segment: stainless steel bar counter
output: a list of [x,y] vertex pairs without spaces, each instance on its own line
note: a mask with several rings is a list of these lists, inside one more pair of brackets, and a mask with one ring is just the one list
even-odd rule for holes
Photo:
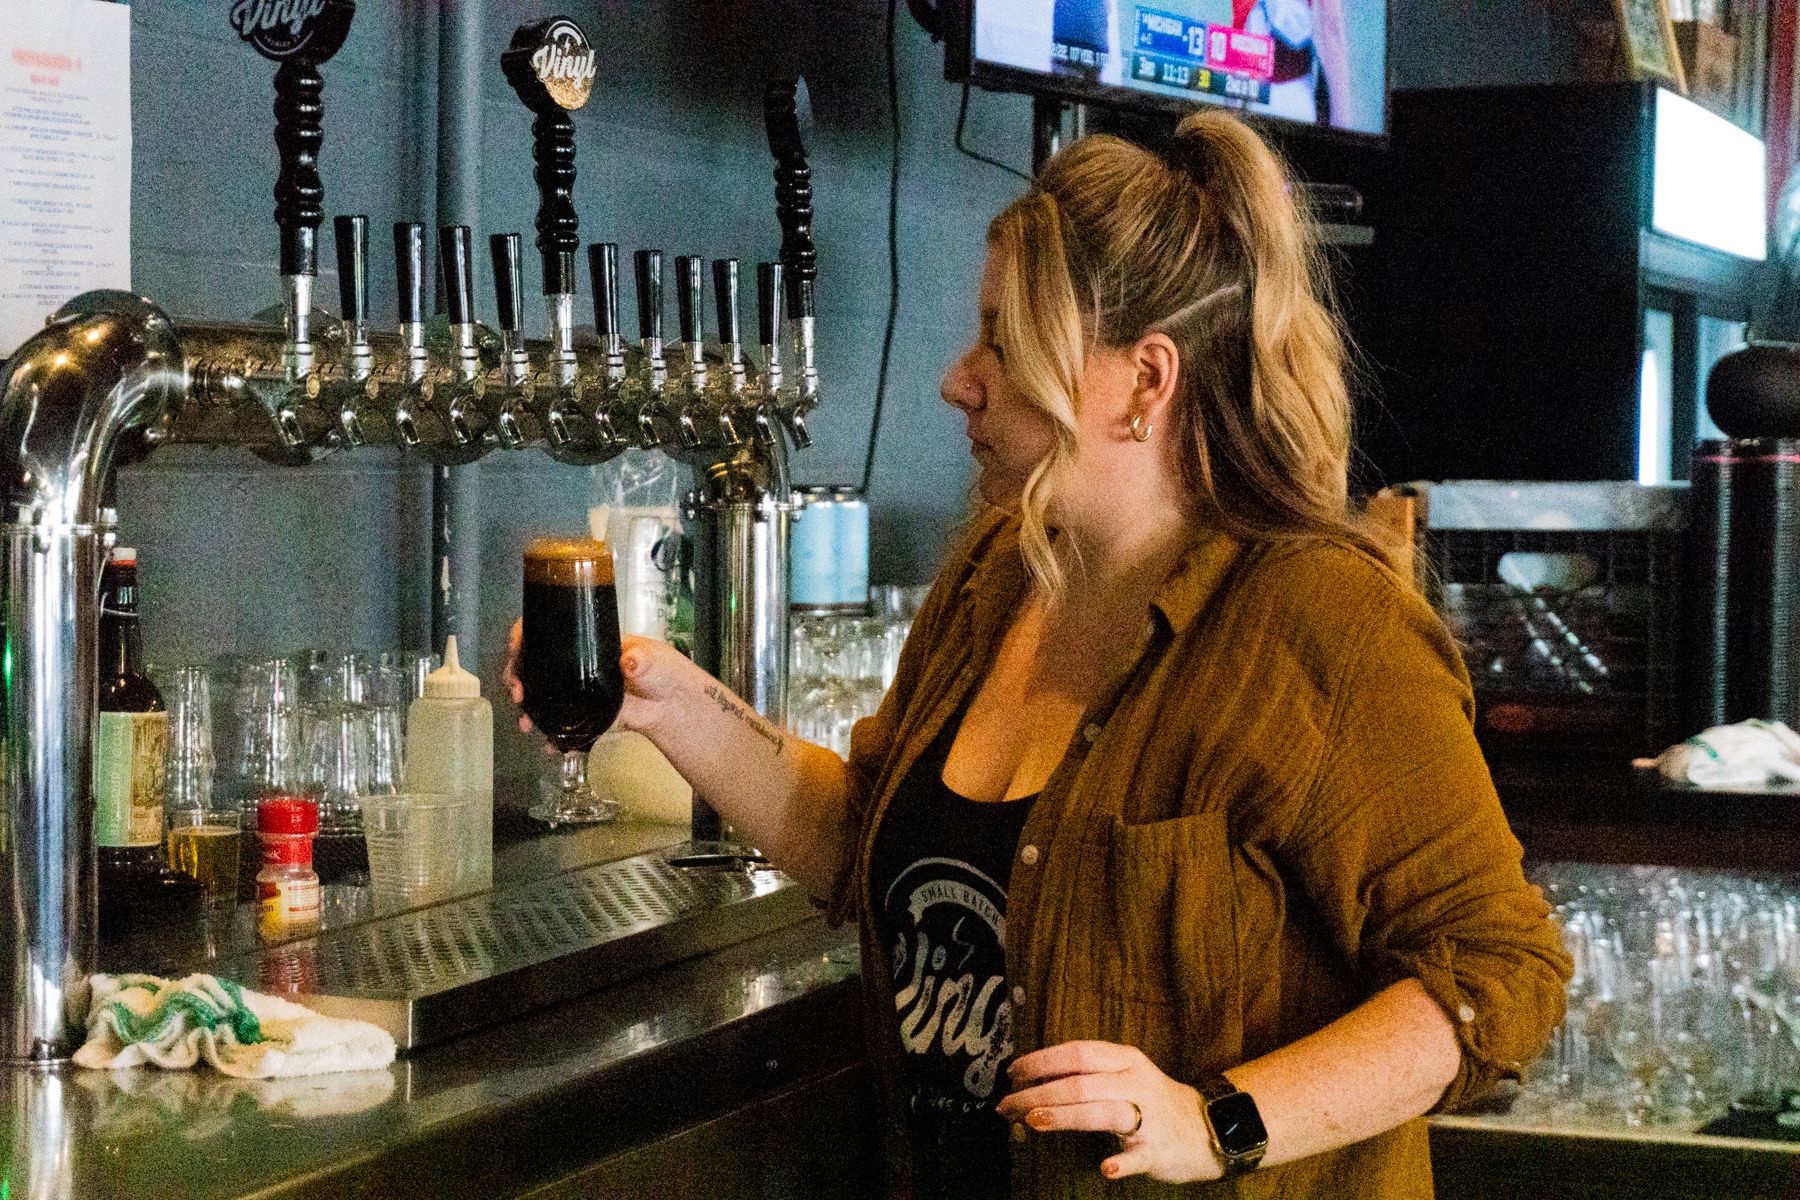
[[[877,1102],[864,1058],[855,933],[831,929],[793,897],[756,931],[715,934],[730,941],[679,957],[692,938],[648,942],[641,974],[598,960],[591,992],[523,996],[496,1005],[494,1024],[425,1043],[382,1071],[269,1081],[239,1081],[210,1072],[16,1070],[0,1073],[0,1107],[10,1114],[2,1194],[9,1197],[181,1197],[185,1200],[235,1200],[246,1197],[574,1196],[845,1197],[879,1194]],[[1698,1135],[1683,1129],[1611,1130],[1544,1121],[1520,1114],[1438,1117],[1432,1127],[1434,1170],[1443,1200],[1513,1196],[1774,1197],[1800,1194],[1800,1143]],[[528,823],[503,809],[495,868],[501,895],[531,895],[531,887],[690,850],[678,828],[638,823],[527,837]],[[244,976],[246,961],[279,962],[306,943],[243,955],[254,939],[242,912],[237,927],[216,932],[209,959],[194,937],[153,936],[108,948],[104,965],[114,969],[211,970]],[[349,922],[318,942],[357,937],[380,922],[348,905]]]
[[[181,1197],[192,1200],[252,1197],[649,1195],[730,1197],[865,1195],[872,1187],[875,1133],[872,1093],[864,1071],[854,932],[828,930],[816,915],[804,915],[784,928],[668,965],[587,995],[414,1051],[387,1070],[272,1081],[237,1081],[212,1072],[14,1070],[0,1074],[0,1107],[10,1114],[3,1193],[9,1197]],[[666,826],[624,825],[531,839],[502,849],[495,868],[507,885],[645,851],[680,835]]]
[[1562,1200],[1785,1200],[1800,1194],[1800,1143],[1761,1139],[1713,1136],[1677,1130],[1601,1130],[1501,1116],[1442,1116],[1432,1120],[1431,1143],[1434,1179],[1439,1200]]

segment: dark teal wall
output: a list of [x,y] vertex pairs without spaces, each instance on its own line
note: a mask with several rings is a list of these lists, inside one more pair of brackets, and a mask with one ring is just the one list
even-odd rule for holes
[[[822,0],[611,2],[553,9],[536,3],[490,3],[487,21],[495,58],[516,25],[561,11],[580,20],[602,53],[595,98],[578,114],[578,207],[584,238],[753,262],[772,257],[779,241],[760,108],[765,78],[796,69],[808,75],[816,118],[811,139],[820,257],[820,364],[827,400],[813,423],[817,445],[794,460],[798,482],[844,482],[860,474],[886,307],[885,222],[889,158],[882,4]],[[149,653],[165,660],[321,646],[423,645],[427,635],[429,483],[425,468],[389,452],[363,451],[303,470],[272,469],[237,451],[167,450],[121,478],[121,532],[144,552]],[[181,316],[246,317],[276,300],[270,66],[235,39],[220,4],[146,0],[133,8],[134,286]],[[883,455],[875,472],[875,577],[899,582],[928,578],[968,493],[968,461],[960,424],[936,397],[937,380],[968,330],[987,219],[1015,193],[1016,180],[951,149],[958,92],[942,81],[942,55],[902,13],[899,42],[904,142],[900,228],[905,288],[893,359]],[[392,320],[387,229],[394,219],[433,219],[434,107],[436,5],[363,1],[348,45],[326,68],[326,210],[368,212],[374,232],[373,313]],[[582,527],[587,507],[611,493],[612,472],[564,467],[532,453],[491,456],[480,465],[484,631],[475,656],[493,691],[505,627],[517,607],[517,553],[532,529]],[[533,228],[528,118],[495,67],[485,90],[481,234]],[[983,94],[972,101],[971,141],[1022,165],[1029,139],[1027,101]],[[523,766],[528,747],[506,739],[501,763]],[[477,290],[482,316],[493,312],[484,260]],[[320,304],[335,308],[335,275],[320,277]]]
[[[583,23],[602,53],[594,100],[578,114],[579,208],[584,238],[709,256],[772,257],[777,241],[759,99],[767,76],[801,70],[811,81],[825,406],[813,422],[818,444],[795,460],[799,482],[845,482],[860,473],[886,306],[885,220],[888,150],[881,0],[608,0],[556,9],[533,3],[490,2],[489,35],[496,56],[515,25],[562,10]],[[122,533],[144,551],[150,654],[168,659],[325,646],[423,645],[427,635],[429,486],[424,468],[389,452],[365,451],[301,471],[271,469],[236,451],[166,451],[121,479]],[[270,66],[235,39],[218,0],[145,0],[133,7],[134,286],[181,316],[246,317],[276,300]],[[967,334],[987,219],[1017,191],[1014,178],[956,154],[951,145],[959,91],[942,80],[942,56],[901,9],[899,43],[904,145],[899,225],[904,287],[882,451],[874,476],[874,577],[895,582],[928,578],[965,503],[970,473],[959,421],[936,398],[938,377]],[[387,226],[434,215],[436,4],[363,1],[348,45],[326,69],[326,140],[322,156],[328,210],[369,213],[375,233],[373,313],[392,319]],[[1396,0],[1391,38],[1397,86],[1533,80],[1571,69],[1574,45],[1564,4]],[[587,507],[610,492],[610,473],[559,466],[534,453],[491,456],[481,465],[484,633],[475,656],[492,687],[505,624],[516,609],[516,552],[530,530],[581,525]],[[485,90],[483,233],[530,230],[536,203],[530,180],[528,119],[494,68]],[[970,142],[1023,167],[1028,144],[1028,102],[979,93],[971,102]],[[477,292],[483,316],[492,308],[484,261]],[[320,302],[335,308],[335,276],[325,273]],[[502,760],[522,762],[524,744],[506,744]]]
[[[888,147],[880,3],[614,3],[570,7],[602,51],[602,70],[592,103],[578,114],[580,183],[577,200],[584,237],[753,261],[773,256],[777,238],[759,104],[764,78],[785,69],[808,74],[817,117],[812,140],[821,264],[821,359],[828,401],[815,421],[817,444],[794,463],[801,482],[847,481],[860,472],[886,304],[884,233]],[[268,65],[235,40],[218,4],[154,1],[134,7],[134,285],[178,314],[243,317],[275,300]],[[905,290],[894,354],[885,452],[876,472],[876,576],[901,581],[929,576],[944,532],[961,513],[968,464],[956,423],[936,399],[936,381],[964,334],[986,219],[1014,193],[1015,180],[951,151],[957,92],[941,80],[941,54],[902,13],[900,48],[905,143],[900,224]],[[327,66],[325,174],[328,210],[369,212],[376,233],[373,311],[384,319],[392,310],[384,231],[394,218],[431,216],[432,115],[415,97],[432,94],[433,6],[363,3],[347,47]],[[536,203],[530,180],[528,118],[494,69],[485,96],[483,231],[530,230]],[[213,454],[202,474],[158,458],[128,490],[127,532],[140,541],[183,546],[182,516],[235,456]],[[1019,98],[979,95],[972,104],[971,140],[1017,162],[1027,142],[1027,104]],[[549,13],[545,5],[493,3],[488,16],[496,54],[514,25]],[[277,473],[267,480],[267,500],[313,495],[318,486]],[[492,308],[484,269],[477,290],[483,312]],[[355,513],[358,523],[383,525],[392,514]],[[322,303],[335,298],[333,274],[321,276]],[[567,487],[586,486],[587,472],[563,473]],[[520,462],[558,476],[538,455]],[[415,618],[400,615],[395,629],[411,633]]]

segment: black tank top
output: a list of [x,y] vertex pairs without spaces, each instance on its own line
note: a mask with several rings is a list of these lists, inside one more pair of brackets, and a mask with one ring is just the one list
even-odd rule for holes
[[902,781],[884,815],[873,849],[870,874],[875,926],[887,953],[902,1042],[903,1100],[913,1146],[914,1186],[919,1200],[1006,1197],[1009,1180],[1008,1129],[994,1108],[1009,1089],[1006,1068],[1013,1056],[1009,992],[1005,976],[1005,907],[1012,859],[1036,795],[1004,802],[975,802],[945,786],[941,775],[961,717],[952,721]]

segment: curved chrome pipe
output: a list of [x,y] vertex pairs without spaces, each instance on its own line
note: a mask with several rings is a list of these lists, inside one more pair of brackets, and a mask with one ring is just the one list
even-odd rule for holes
[[[91,292],[73,300],[0,371],[0,479],[7,519],[0,529],[0,608],[4,608],[4,646],[0,648],[5,774],[0,790],[0,839],[6,900],[0,916],[0,1060],[49,1063],[68,1056],[81,1036],[95,947],[96,885],[92,839],[91,739],[95,720],[99,543],[95,527],[101,497],[117,463],[164,439],[265,447],[272,437],[264,405],[245,403],[245,390],[258,383],[279,331],[195,325],[177,330],[155,304],[125,292]],[[696,657],[773,721],[785,719],[788,480],[785,442],[776,432],[739,448],[667,447],[697,470],[697,487],[687,506],[696,541]],[[399,396],[371,397],[368,414],[385,411],[404,442],[408,377],[400,376]],[[588,451],[597,462],[619,451],[612,442]],[[696,828],[717,820],[702,803],[696,806]],[[477,458],[490,447],[485,437],[467,451]],[[359,421],[366,435],[385,422]],[[636,411],[646,419],[658,395]]]
[[157,422],[184,385],[182,359],[169,318],[152,303],[129,293],[99,290],[74,298],[16,353],[0,376],[0,487],[4,488],[6,523],[0,531],[0,581],[5,643],[0,668],[4,697],[5,771],[0,784],[5,902],[0,919],[0,1059],[46,1064],[69,1056],[82,1035],[96,944],[96,876],[92,847],[91,738],[95,721],[99,547],[95,527],[102,491],[128,436]]

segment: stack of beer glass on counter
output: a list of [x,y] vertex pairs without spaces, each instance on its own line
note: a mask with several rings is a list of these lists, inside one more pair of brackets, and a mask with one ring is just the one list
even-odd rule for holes
[[856,721],[875,712],[896,673],[902,648],[928,586],[882,586],[871,589],[870,615],[828,611],[815,612],[795,611],[791,620],[789,724],[798,736],[847,756],[851,729]]
[[342,652],[304,651],[288,657],[223,661],[216,673],[231,680],[227,704],[214,714],[229,735],[220,785],[227,804],[252,817],[259,800],[270,794],[309,794],[318,800],[321,835],[353,835],[361,831],[359,796],[397,792],[402,782],[404,724],[409,704],[421,694],[425,675],[438,664],[436,656],[420,652]]
[[1663,868],[1547,863],[1530,871],[1554,907],[1576,970],[1569,986],[1567,1017],[1543,1057],[1526,1070],[1525,1086],[1509,1116],[1523,1121],[1590,1127],[1673,1127],[1767,1136],[1800,1128],[1800,890],[1792,880]]
[[[422,693],[425,677],[439,663],[436,655],[411,651],[339,652],[308,650],[285,656],[261,658],[227,657],[210,664],[151,665],[148,670],[169,712],[162,787],[168,866],[204,885],[209,903],[226,908],[240,897],[246,832],[257,835],[264,802],[301,803],[309,812],[276,812],[271,820],[289,819],[296,829],[262,830],[264,844],[292,844],[310,871],[312,837],[349,844],[363,836],[363,806],[371,800],[400,795],[403,786],[404,730],[409,704]],[[275,922],[264,933],[276,938],[288,922]]]

